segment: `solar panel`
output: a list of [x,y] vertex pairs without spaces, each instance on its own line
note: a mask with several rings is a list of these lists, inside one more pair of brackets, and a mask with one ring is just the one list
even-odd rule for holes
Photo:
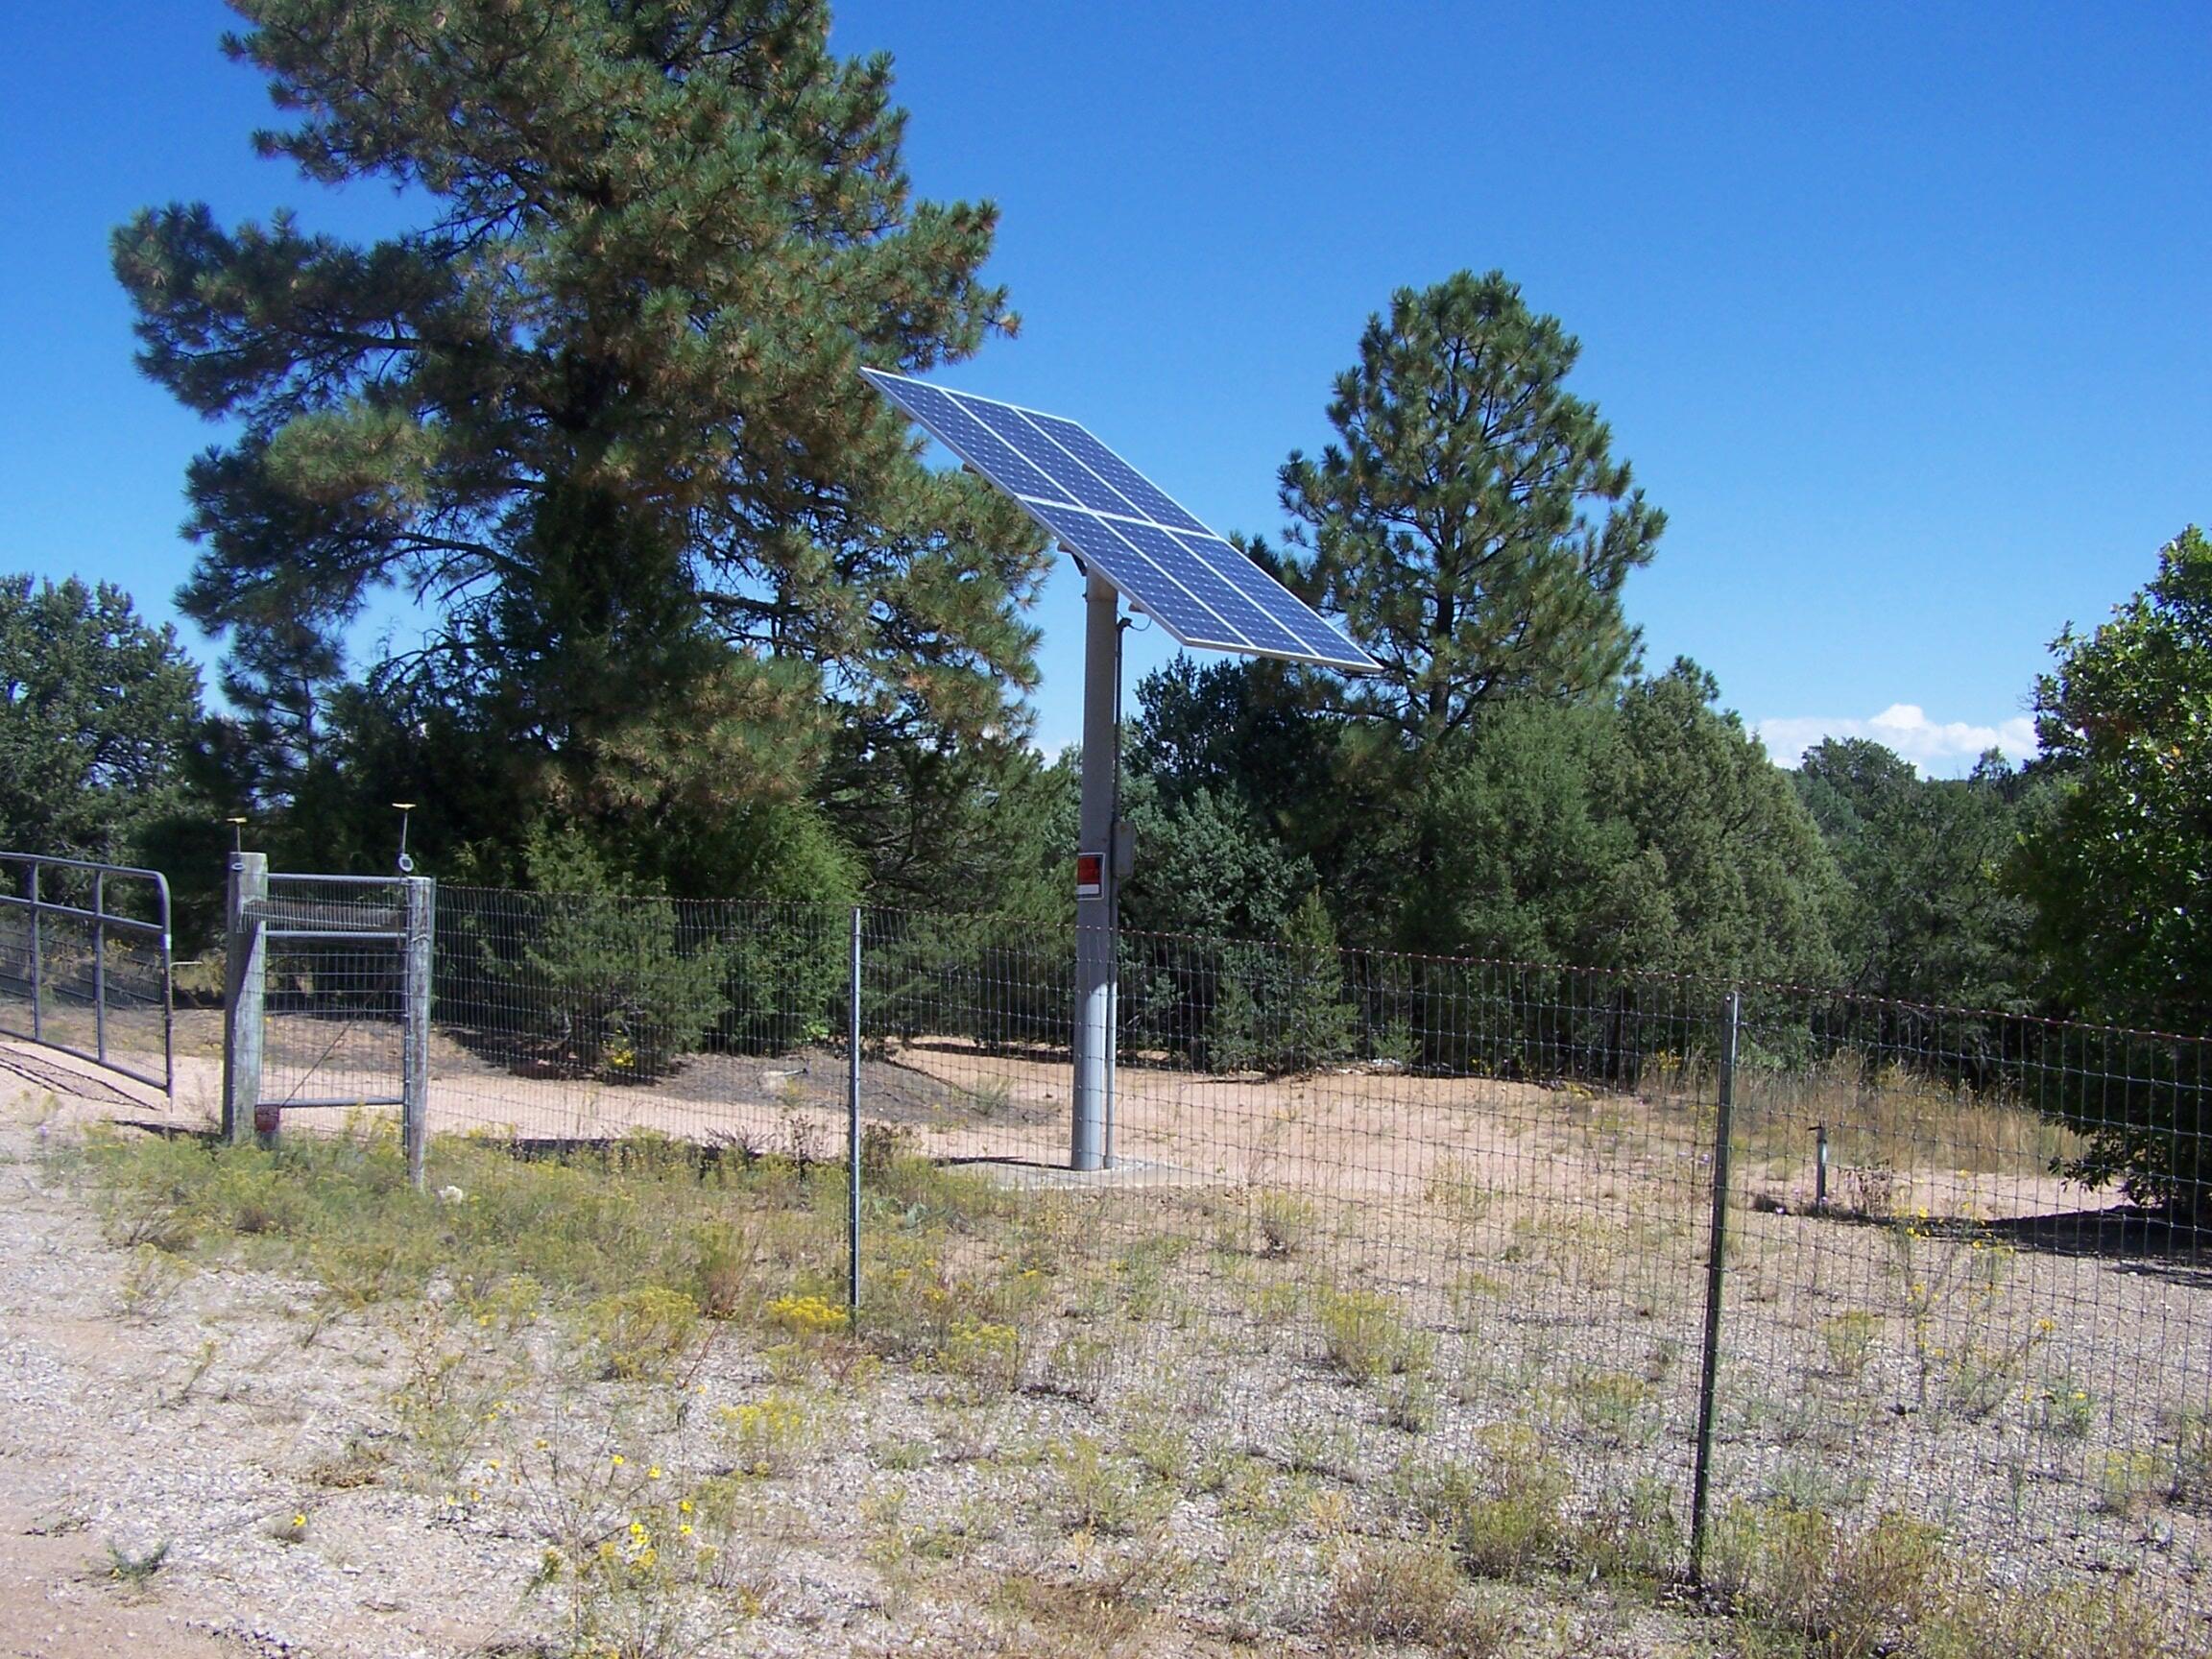
[[1067,548],[1185,645],[1277,658],[1352,672],[1373,672],[1378,664],[1345,636],[1075,421],[875,370],[861,371],[871,383],[1022,508]]

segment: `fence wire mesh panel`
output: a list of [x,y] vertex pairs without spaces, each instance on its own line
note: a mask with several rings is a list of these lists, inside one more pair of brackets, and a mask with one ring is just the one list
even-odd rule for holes
[[154,871],[0,852],[0,1032],[55,1047],[166,1092],[174,1085],[169,894],[165,878]]
[[[731,1194],[728,1227],[699,1246],[702,1306],[743,1280],[795,1334],[842,1325],[856,1264],[855,1337],[869,1350],[916,1361],[959,1398],[1075,1401],[1142,1461],[1228,1501],[1261,1470],[1447,1533],[1471,1566],[1507,1575],[1563,1556],[1678,1572],[1689,1557],[1716,1221],[1724,1239],[1712,1381],[1707,1570],[1720,1584],[1776,1537],[1912,1516],[2000,1582],[2028,1586],[2121,1571],[2167,1607],[2212,1613],[2212,1269],[2194,1223],[2207,1212],[2201,1043],[1756,985],[1741,988],[1733,1070],[1721,1074],[1732,986],[1690,978],[1121,933],[1109,1168],[1070,1169],[1073,927],[880,908],[858,915],[858,1022],[851,997],[855,915],[842,907],[444,891],[438,942],[434,1123],[541,1142],[642,1146],[672,1138]],[[849,1264],[848,1107],[858,1103],[858,1260]],[[1727,1160],[1717,1158],[1722,1094],[1732,1103]]]
[[402,1104],[406,1063],[406,890],[404,881],[270,872],[266,896],[247,905],[247,919],[261,928],[265,942],[264,1032],[258,1104],[278,1108],[396,1108]]
[[[863,1090],[864,1111],[899,1099],[878,1143],[925,1153],[940,1196],[933,1207],[896,1183],[864,1225],[864,1327],[943,1365],[1085,1400],[1134,1423],[1158,1458],[1232,1477],[1248,1459],[1388,1495],[1441,1523],[1473,1495],[1641,1529],[1655,1558],[1673,1550],[1689,1483],[1713,1101],[1710,1049],[1718,1010],[1694,1003],[1675,981],[1122,933],[1111,1167],[1069,1170],[1070,936],[964,919],[878,915],[866,937],[863,1021],[891,1083]],[[1534,1555],[1551,1544],[1525,1532],[1479,1546]]]
[[540,1141],[600,1141],[641,1130],[756,1152],[780,1151],[809,1165],[836,1156],[843,1142],[849,913],[843,906],[521,893],[464,887],[442,888],[435,978],[435,1123],[441,1129],[499,1129]]
[[[1721,1489],[1735,1502],[1848,1513],[1910,1512],[2020,1575],[2059,1568],[2140,1574],[2204,1609],[2212,1599],[2201,1579],[2212,1543],[2212,1254],[2194,1223],[2202,1211],[2203,1043],[1777,989],[1747,993],[1721,1390]],[[2121,1191],[2081,1184],[2100,1173],[2117,1176]]]

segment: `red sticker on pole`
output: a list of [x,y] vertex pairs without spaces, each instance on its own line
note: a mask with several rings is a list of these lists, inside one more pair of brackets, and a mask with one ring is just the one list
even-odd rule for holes
[[1104,897],[1104,854],[1099,853],[1078,853],[1076,859],[1076,897],[1080,900],[1098,899]]

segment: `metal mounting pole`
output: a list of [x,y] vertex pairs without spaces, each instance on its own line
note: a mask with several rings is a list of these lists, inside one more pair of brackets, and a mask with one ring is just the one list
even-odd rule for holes
[[107,943],[107,919],[105,907],[105,871],[95,871],[93,878],[94,944],[93,964],[94,981],[95,1048],[99,1065],[107,1065],[107,994],[106,972]]
[[1118,887],[1113,845],[1118,735],[1117,718],[1118,661],[1118,600],[1115,589],[1094,569],[1087,573],[1084,703],[1079,826],[1079,877],[1096,876],[1093,893],[1078,888],[1070,1168],[1094,1171],[1106,1166],[1105,1141],[1114,1066],[1114,996]]

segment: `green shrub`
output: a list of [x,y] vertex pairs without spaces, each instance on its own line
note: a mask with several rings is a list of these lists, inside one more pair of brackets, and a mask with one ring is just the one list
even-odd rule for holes
[[2031,1421],[2033,1428],[2057,1439],[2086,1439],[2094,1421],[2096,1403],[2086,1385],[2070,1375],[2063,1375],[2046,1384],[2032,1400]]
[[1317,893],[1310,893],[1289,918],[1282,947],[1238,946],[1223,951],[1219,987],[1207,1027],[1205,1065],[1219,1070],[1291,1073],[1349,1060],[1358,1051],[1358,1014],[1343,994],[1343,972],[1334,926]]
[[998,1395],[1009,1391],[1021,1382],[1022,1349],[1020,1334],[1014,1326],[990,1320],[957,1319],[951,1323],[936,1359],[941,1369],[981,1395]]
[[1570,1540],[1564,1506],[1573,1483],[1536,1432],[1519,1424],[1484,1430],[1479,1455],[1474,1461],[1440,1460],[1423,1463],[1410,1477],[1408,1497],[1413,1513],[1450,1536],[1467,1570],[1479,1576],[1506,1579],[1519,1578],[1559,1562]]
[[1892,1511],[1863,1527],[1852,1528],[1818,1511],[1768,1503],[1735,1505],[1720,1519],[1709,1555],[1708,1582],[1729,1596],[1743,1615],[1802,1636],[1826,1659],[1863,1659],[1892,1650],[1940,1601],[1950,1572],[1939,1528]]
[[1603,1492],[1591,1511],[1575,1526],[1571,1553],[1593,1573],[1605,1578],[1660,1582],[1672,1577],[1683,1556],[1684,1533],[1675,1509],[1674,1493],[1664,1479],[1647,1475],[1624,1489],[1614,1487]]
[[2172,1444],[2172,1496],[2176,1503],[2200,1512],[2212,1509],[2212,1413],[2198,1408],[2171,1411],[2165,1423]]
[[689,1296],[661,1286],[650,1285],[599,1299],[585,1310],[585,1333],[598,1356],[601,1374],[608,1379],[665,1382],[678,1375],[694,1353],[701,1337],[699,1306]]
[[1914,1659],[2165,1659],[2189,1649],[2141,1593],[2127,1583],[2102,1587],[2062,1580],[2029,1592],[1965,1587],[1956,1590],[1915,1624],[1911,1650]]
[[1647,1439],[1655,1426],[1643,1415],[1654,1390],[1643,1377],[1624,1372],[1575,1367],[1570,1374],[1568,1401],[1574,1415],[1582,1431],[1602,1443],[1619,1446]]
[[2129,1517],[2143,1511],[2156,1499],[2173,1488],[2174,1473],[2171,1461],[2157,1453],[2146,1450],[2104,1451],[2089,1466],[2098,1489],[2098,1505],[2107,1512]]
[[1110,1455],[1094,1436],[1077,1434],[1055,1454],[1054,1460],[1063,1487],[1062,1522],[1069,1529],[1125,1536],[1162,1518],[1173,1502],[1173,1494],[1166,1488],[1146,1483],[1140,1469]]
[[827,1042],[841,1032],[850,972],[848,944],[842,931],[830,924],[843,919],[824,906],[764,903],[746,906],[744,919],[722,956],[720,1032],[724,1046],[743,1052],[782,1053]]
[[789,1474],[798,1466],[818,1437],[819,1425],[802,1399],[779,1389],[757,1402],[725,1407],[719,1413],[720,1436],[735,1473],[759,1479]]
[[719,940],[681,938],[679,906],[667,899],[617,893],[604,864],[577,832],[537,830],[525,848],[525,860],[536,894],[527,899],[531,926],[494,945],[487,920],[477,920],[478,969],[509,1004],[528,1010],[538,1031],[564,1063],[613,1081],[651,1083],[666,1075],[676,1058],[696,1049],[723,1008],[722,981],[731,949]]
[[1855,1379],[1863,1372],[1871,1357],[1881,1322],[1878,1315],[1869,1310],[1854,1309],[1824,1317],[1819,1323],[1818,1332],[1826,1356],[1828,1372],[1839,1378]]
[[1480,1482],[1454,1518],[1454,1537],[1469,1570],[1487,1577],[1521,1577],[1557,1559],[1567,1536],[1563,1506],[1572,1485],[1567,1474],[1552,1460],[1538,1435],[1524,1429],[1498,1430],[1488,1435]]
[[1326,1287],[1315,1293],[1315,1316],[1329,1359],[1351,1381],[1362,1385],[1382,1378],[1428,1369],[1432,1356],[1432,1344],[1426,1334],[1407,1331],[1397,1304],[1385,1295],[1359,1290],[1340,1291]]

